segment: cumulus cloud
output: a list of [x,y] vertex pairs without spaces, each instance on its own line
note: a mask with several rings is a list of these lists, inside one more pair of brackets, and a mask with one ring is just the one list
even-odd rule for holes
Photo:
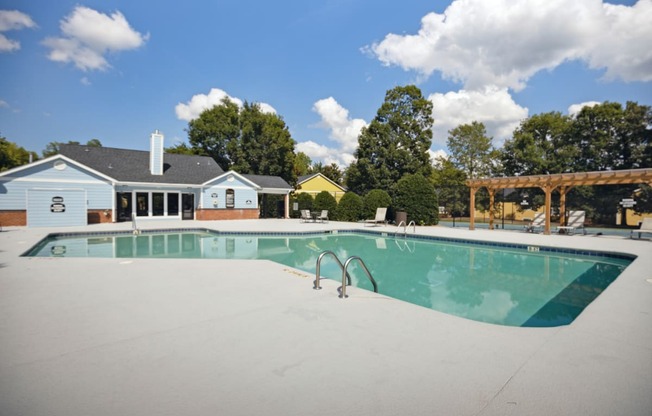
[[593,106],[601,104],[600,102],[594,101],[588,101],[590,102],[585,102],[569,106],[568,110],[568,114],[572,116],[576,115],[578,113],[585,107],[593,107]]
[[541,70],[552,69],[569,60],[584,60],[593,69],[606,68],[606,78],[620,78],[626,81],[652,81],[652,49],[648,47],[652,39],[652,1],[642,0],[631,6],[617,6],[594,0],[532,0],[515,2],[511,0],[455,0],[442,14],[430,13],[423,17],[418,33],[405,35],[389,34],[380,42],[363,48],[386,65],[397,65],[406,70],[415,70],[425,79],[438,70],[443,78],[462,83],[467,90],[493,85],[518,91],[524,88],[528,79]]
[[[29,15],[16,10],[0,10],[0,32],[4,32],[14,30],[20,30],[24,28],[34,28],[36,25]],[[20,42],[7,38],[4,34],[0,33],[0,53],[16,51],[20,49]]]
[[334,163],[342,167],[348,166],[355,158],[352,153],[343,152],[339,149],[325,146],[326,145],[319,144],[313,141],[307,141],[303,142],[298,142],[296,146],[296,151],[305,153],[308,156],[314,161],[318,160],[323,162],[323,164],[327,165]]
[[317,113],[321,118],[318,126],[330,131],[329,137],[341,146],[341,150],[351,153],[356,149],[358,142],[358,137],[362,128],[367,126],[368,123],[362,119],[351,119],[349,116],[349,111],[343,107],[332,97],[319,100],[313,104],[313,111]]
[[48,37],[42,43],[51,49],[48,58],[54,62],[72,63],[78,68],[84,71],[93,70],[105,70],[111,66],[105,57],[106,53],[136,49],[143,45],[149,38],[149,34],[143,35],[132,28],[122,13],[116,11],[110,15],[104,14],[92,9],[78,5],[72,12],[60,22],[62,37]]
[[[186,103],[178,103],[175,108],[175,111],[178,119],[188,121],[198,118],[202,112],[215,106],[221,104],[224,98],[227,98],[240,107],[242,107],[244,103],[241,99],[231,96],[223,90],[216,88],[212,88],[208,94],[196,94]],[[263,113],[268,113],[277,114],[276,110],[270,105],[266,103],[257,103]]]
[[445,94],[437,93],[431,94],[428,98],[433,104],[433,116],[435,120],[433,128],[433,143],[445,147],[448,136],[448,131],[462,124],[469,124],[474,121],[481,122],[485,125],[488,135],[494,138],[494,145],[501,145],[504,140],[511,137],[512,133],[522,120],[528,116],[528,109],[521,106],[514,102],[507,89],[493,86],[474,91],[461,90],[457,92],[449,92]]

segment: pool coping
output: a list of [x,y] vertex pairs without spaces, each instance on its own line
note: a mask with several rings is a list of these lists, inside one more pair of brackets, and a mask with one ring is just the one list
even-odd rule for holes
[[[444,414],[494,415],[517,414],[539,415],[560,414],[646,414],[652,406],[649,392],[652,385],[652,261],[650,240],[607,239],[602,237],[529,235],[524,233],[418,227],[420,232],[437,237],[457,237],[476,241],[550,245],[557,248],[616,251],[639,256],[571,325],[555,328],[511,328],[479,323],[394,301],[366,291],[351,289],[349,300],[337,299],[335,282],[324,281],[324,291],[311,290],[311,277],[267,261],[211,261],[204,265],[189,261],[103,261],[21,258],[17,255],[48,233],[61,230],[16,228],[0,234],[0,354],[0,396],[8,409],[30,414],[151,414],[159,402],[167,407],[160,413],[211,414],[334,414],[432,414],[433,408]],[[300,224],[298,220],[193,222],[199,226],[218,230],[319,231],[335,228],[362,229],[362,224]],[[162,307],[150,317],[138,292],[173,305],[178,293],[194,289],[173,275],[190,267],[187,277],[197,287],[184,311]],[[203,271],[221,270],[226,280],[217,292],[216,280],[202,277]],[[129,223],[77,228],[71,231],[129,229]],[[114,324],[114,304],[131,312],[131,319]],[[143,229],[186,224],[143,222]],[[380,226],[373,231],[394,233],[397,228]],[[169,385],[170,376],[178,377],[182,384]],[[249,276],[247,282],[234,279],[239,275]]]

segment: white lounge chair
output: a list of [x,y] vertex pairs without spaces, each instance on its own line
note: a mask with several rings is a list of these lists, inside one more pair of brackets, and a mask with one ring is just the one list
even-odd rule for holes
[[301,215],[300,220],[303,222],[308,222],[313,220],[310,210],[301,210]]
[[328,222],[328,210],[322,210],[320,215],[316,217],[316,219],[322,222]]
[[540,229],[542,230],[545,224],[545,212],[537,212],[534,217],[532,221],[528,224],[525,225],[524,230],[524,231],[532,233],[540,231]]
[[580,210],[576,211],[570,211],[568,217],[567,221],[565,226],[561,226],[557,227],[557,232],[560,234],[564,234],[572,235],[577,229],[582,228],[584,234],[586,235],[586,230],[584,226],[585,218],[586,215],[584,210]]
[[375,226],[379,223],[386,223],[386,218],[385,220],[387,209],[386,207],[380,208],[379,206],[376,211],[376,215],[374,219],[371,219],[365,220],[365,227],[367,223],[368,224],[372,224]]
[[648,218],[643,218],[643,220],[640,225],[639,229],[633,230],[632,230],[630,234],[630,238],[633,238],[633,233],[638,233],[638,238],[640,239],[641,238],[641,234],[645,233],[648,234],[652,234],[652,217],[646,217]]

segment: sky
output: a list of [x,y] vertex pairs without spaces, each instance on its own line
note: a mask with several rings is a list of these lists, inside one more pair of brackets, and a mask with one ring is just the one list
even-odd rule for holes
[[526,117],[553,111],[572,115],[584,106],[607,101],[652,105],[652,0],[433,0],[429,1],[347,0],[283,0],[279,1],[235,0],[136,1],[110,0],[0,0],[0,136],[40,155],[48,143],[99,139],[103,146],[147,151],[151,132],[161,130],[167,148],[187,141],[188,122],[227,96],[237,102],[259,103],[263,111],[274,112],[283,118],[296,144],[296,151],[304,152],[315,162],[347,166],[353,159],[359,133],[375,116],[389,89],[415,84],[433,104],[433,156],[446,154],[448,131],[462,124],[481,121],[499,148]]

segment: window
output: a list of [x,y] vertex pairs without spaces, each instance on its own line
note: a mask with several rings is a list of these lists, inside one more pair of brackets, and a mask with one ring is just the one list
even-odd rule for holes
[[163,216],[164,214],[164,194],[162,193],[152,193],[152,212],[153,216]]
[[168,193],[167,196],[167,203],[168,208],[167,210],[168,216],[178,216],[179,214],[179,194],[177,193]]
[[227,189],[226,192],[226,208],[234,208],[235,204],[234,202],[235,200],[234,190],[232,189]]
[[136,199],[137,203],[136,210],[137,216],[148,216],[149,206],[149,193],[145,192],[138,192],[136,195]]

